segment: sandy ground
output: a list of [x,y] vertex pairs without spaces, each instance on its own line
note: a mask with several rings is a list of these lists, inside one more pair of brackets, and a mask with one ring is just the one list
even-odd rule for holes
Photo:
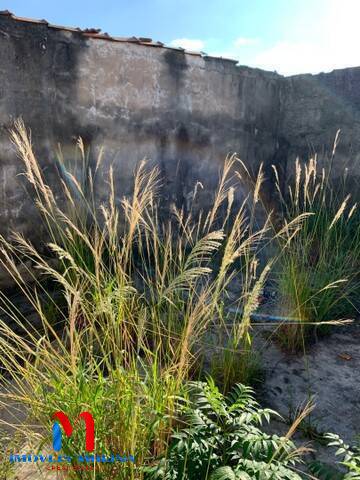
[[315,407],[307,422],[313,433],[323,433],[328,432],[337,433],[347,442],[354,442],[360,433],[360,326],[343,326],[329,336],[320,340],[309,348],[305,355],[289,355],[280,350],[274,343],[262,340],[261,348],[263,365],[265,373],[265,381],[261,392],[262,401],[271,406],[287,419],[292,419],[298,408],[312,398],[315,403]]

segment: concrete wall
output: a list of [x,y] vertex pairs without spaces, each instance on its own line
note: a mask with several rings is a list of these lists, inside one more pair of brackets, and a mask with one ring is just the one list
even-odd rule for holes
[[35,241],[42,233],[35,218],[35,212],[23,178],[17,175],[22,168],[9,141],[8,131],[17,117],[22,116],[31,131],[36,151],[50,182],[54,182],[54,151],[59,141],[65,154],[71,161],[76,138],[81,135],[89,147],[94,161],[101,146],[105,146],[105,157],[97,184],[97,194],[101,200],[107,193],[105,174],[110,164],[114,165],[118,195],[131,194],[131,179],[135,164],[145,156],[159,165],[164,177],[162,196],[165,205],[183,202],[198,180],[204,184],[203,203],[210,203],[225,154],[235,151],[254,171],[261,161],[268,167],[274,162],[286,168],[287,160],[299,154],[306,158],[312,150],[321,151],[331,143],[338,127],[344,129],[340,163],[352,152],[352,163],[358,162],[360,135],[360,69],[350,69],[315,76],[305,75],[285,78],[274,73],[238,66],[233,62],[166,48],[158,44],[133,40],[121,41],[92,34],[50,26],[46,23],[25,21],[0,13],[0,233],[7,235],[14,229],[22,232]]
[[281,90],[281,120],[279,128],[279,135],[286,144],[286,160],[290,166],[297,155],[305,160],[316,152],[324,162],[328,162],[337,130],[340,129],[340,138],[333,167],[335,176],[341,174],[347,165],[358,179],[360,172],[360,67],[312,75],[299,75],[283,79]]
[[[164,203],[183,200],[199,179],[207,189],[209,203],[225,154],[236,151],[253,166],[261,161],[271,162],[276,154],[279,116],[279,84],[277,75],[253,69],[236,67],[233,62],[187,54],[177,50],[85,37],[81,33],[53,29],[44,24],[34,24],[17,21],[7,16],[0,16],[0,212],[0,230],[3,234],[16,227],[32,237],[35,233],[29,212],[31,203],[22,187],[22,179],[16,176],[20,166],[7,136],[15,117],[22,116],[32,132],[34,144],[41,162],[50,174],[54,159],[54,149],[59,141],[66,155],[73,155],[75,138],[82,135],[95,158],[101,145],[105,145],[104,173],[110,163],[114,164],[119,196],[130,193],[131,178],[136,163],[146,157],[160,165],[165,181],[163,192]],[[99,196],[108,187],[98,184]]]

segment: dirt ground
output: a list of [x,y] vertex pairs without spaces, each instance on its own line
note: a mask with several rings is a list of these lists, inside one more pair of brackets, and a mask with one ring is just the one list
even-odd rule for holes
[[360,324],[350,326],[336,327],[336,331],[328,336],[320,339],[308,349],[305,355],[289,355],[279,349],[274,343],[264,339],[264,334],[258,336],[262,357],[262,362],[265,380],[261,390],[262,402],[269,405],[279,412],[283,417],[290,421],[294,418],[298,409],[312,398],[316,406],[304,424],[310,436],[328,432],[336,433],[346,441],[352,443],[360,434]]

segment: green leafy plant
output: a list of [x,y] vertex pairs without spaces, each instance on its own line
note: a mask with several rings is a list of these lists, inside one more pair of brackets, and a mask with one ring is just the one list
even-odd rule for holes
[[301,478],[293,468],[299,460],[299,454],[289,436],[281,437],[265,433],[261,427],[263,422],[269,422],[271,416],[276,414],[272,410],[260,408],[253,396],[253,392],[250,387],[239,384],[234,387],[226,397],[222,394],[211,379],[207,381],[192,383],[190,389],[190,400],[183,407],[183,420],[185,427],[173,435],[168,454],[155,466],[147,470],[150,479],[175,480],[183,479],[189,480],[206,479],[212,480],[289,479],[297,480]]
[[333,466],[323,462],[316,460],[311,462],[307,465],[309,470],[311,474],[315,475],[318,480],[343,480],[345,475]]
[[343,457],[343,460],[339,463],[347,469],[347,473],[343,477],[344,480],[360,480],[360,445],[351,446],[347,445],[338,435],[334,434],[327,434],[327,437],[330,441],[328,445],[337,447],[336,455]]
[[326,438],[328,447],[336,447],[335,455],[338,457],[342,457],[342,460],[337,462],[337,465],[331,465],[318,461],[311,462],[308,466],[311,473],[315,475],[320,480],[360,480],[360,449],[359,445],[350,446],[343,441],[339,436],[335,434],[328,433],[323,436]]

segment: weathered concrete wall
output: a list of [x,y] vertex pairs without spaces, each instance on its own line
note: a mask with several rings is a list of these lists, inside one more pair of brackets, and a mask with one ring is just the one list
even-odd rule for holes
[[334,174],[337,175],[343,172],[345,165],[350,168],[357,177],[360,173],[360,67],[333,71],[329,73],[322,73],[318,75],[299,75],[286,78],[282,81],[281,94],[281,109],[279,135],[286,146],[286,160],[290,166],[294,159],[298,156],[305,160],[316,152],[325,162],[329,159],[337,130],[341,129],[335,160],[333,164]]
[[[276,153],[279,116],[279,84],[277,75],[244,67],[239,69],[233,62],[187,54],[177,50],[84,37],[81,33],[53,29],[44,24],[25,23],[0,15],[0,199],[0,232],[5,233],[12,229],[19,229],[31,237],[35,235],[30,202],[22,186],[23,180],[16,175],[20,167],[7,136],[15,117],[22,116],[32,132],[34,144],[43,165],[49,173],[54,162],[54,152],[57,142],[61,143],[65,155],[73,155],[76,136],[82,136],[90,147],[95,158],[101,145],[106,146],[102,172],[107,172],[109,163],[114,163],[118,195],[130,194],[130,181],[136,163],[145,157],[160,165],[165,181],[162,193],[165,205],[173,201],[182,202],[197,180],[202,181],[206,189],[203,201],[211,202],[213,189],[218,180],[218,174],[226,153],[236,151],[252,166],[261,161],[272,162]],[[99,195],[109,187],[101,180],[97,186]]]
[[162,194],[164,205],[183,202],[198,180],[204,184],[203,203],[210,203],[225,154],[236,151],[254,171],[261,161],[267,166],[276,163],[284,167],[296,154],[305,158],[313,151],[321,152],[332,144],[337,128],[343,129],[338,164],[350,158],[354,166],[359,159],[360,127],[360,68],[337,71],[327,74],[298,76],[285,78],[274,73],[238,66],[233,62],[189,53],[146,42],[121,41],[54,27],[44,23],[24,21],[0,13],[0,234],[8,235],[11,230],[21,231],[35,241],[42,233],[36,222],[35,211],[26,189],[23,177],[17,175],[22,168],[9,139],[8,131],[17,117],[22,116],[31,131],[36,151],[48,177],[52,182],[56,144],[61,143],[65,157],[72,158],[76,137],[82,136],[95,159],[101,146],[105,146],[105,155],[97,185],[97,195],[102,199],[107,193],[106,172],[113,163],[119,198],[131,192],[131,178],[136,163],[146,157],[159,165],[165,179]]

